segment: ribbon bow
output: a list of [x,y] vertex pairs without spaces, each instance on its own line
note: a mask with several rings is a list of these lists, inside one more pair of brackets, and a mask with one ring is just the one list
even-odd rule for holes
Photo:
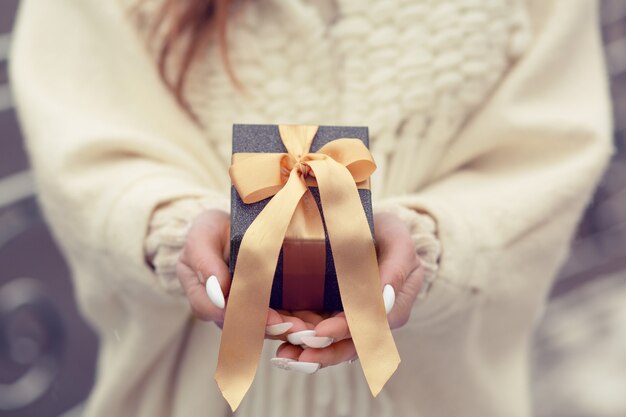
[[252,153],[232,163],[229,172],[232,182],[245,204],[273,197],[245,232],[239,250],[226,310],[215,378],[224,397],[234,411],[239,405],[254,379],[263,345],[267,310],[277,261],[285,235],[302,197],[308,192],[307,182],[314,176],[318,187],[346,319],[371,392],[375,397],[397,368],[400,360],[387,320],[382,297],[376,253],[369,226],[360,201],[356,183],[367,180],[376,167],[369,150],[359,139],[342,138],[331,141],[314,153],[309,151],[318,126],[280,125],[278,130],[288,153]]

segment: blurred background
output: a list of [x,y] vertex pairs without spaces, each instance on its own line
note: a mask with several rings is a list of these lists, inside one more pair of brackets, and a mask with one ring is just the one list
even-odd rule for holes
[[[537,330],[534,353],[533,385],[536,415],[540,417],[626,417],[626,137],[626,0],[603,0],[601,15],[606,54],[611,80],[615,117],[615,143],[618,151],[581,223],[568,260],[554,285],[547,311]],[[74,301],[68,270],[42,219],[35,199],[33,185],[16,118],[13,110],[6,63],[11,37],[12,21],[19,0],[0,0],[0,416],[25,417],[77,417],[93,383],[97,345],[95,335],[80,318]]]

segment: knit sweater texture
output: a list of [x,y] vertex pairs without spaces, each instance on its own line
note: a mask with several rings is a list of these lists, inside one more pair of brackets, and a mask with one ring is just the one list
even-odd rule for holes
[[[44,212],[70,265],[81,310],[101,338],[96,384],[83,413],[87,417],[227,416],[231,414],[213,379],[221,330],[213,324],[194,320],[173,271],[190,220],[205,208],[228,210],[230,145],[232,123],[289,123],[369,126],[372,152],[378,167],[371,180],[374,211],[394,211],[410,227],[416,250],[427,267],[428,283],[407,324],[393,333],[403,361],[380,395],[372,399],[357,362],[324,369],[311,376],[287,373],[268,364],[278,344],[266,343],[254,385],[235,415],[242,416],[440,416],[523,417],[531,415],[528,357],[533,327],[543,309],[552,280],[564,258],[577,223],[612,152],[608,91],[594,0],[452,0],[430,1],[341,0],[322,2],[299,0],[263,0],[242,2],[229,19],[229,56],[246,93],[231,84],[215,41],[208,45],[191,67],[185,93],[196,121],[183,110],[158,76],[154,50],[146,46],[144,30],[129,15],[130,1],[22,0],[17,21],[10,69],[14,92]],[[152,19],[160,1],[146,2],[140,11],[143,22]]]

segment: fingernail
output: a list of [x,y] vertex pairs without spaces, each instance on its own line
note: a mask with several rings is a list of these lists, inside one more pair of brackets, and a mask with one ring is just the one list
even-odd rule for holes
[[316,372],[320,368],[320,364],[318,363],[293,361],[287,364],[289,370],[300,372],[307,374],[312,374]]
[[334,338],[328,337],[305,336],[301,338],[302,343],[307,346],[313,348],[323,348],[327,347],[332,344]]
[[302,340],[303,337],[314,336],[316,334],[314,330],[305,330],[303,331],[295,332],[287,335],[288,342],[294,345],[300,345],[303,343]]
[[392,286],[388,284],[384,286],[383,293],[384,304],[386,313],[387,315],[391,311],[395,302],[395,292]]
[[267,325],[265,331],[267,335],[274,336],[280,335],[284,333],[290,329],[292,326],[293,328],[293,323],[289,322],[285,322],[277,324],[268,326]]
[[218,280],[215,275],[211,275],[208,279],[206,283],[206,288],[207,294],[212,303],[217,307],[221,309],[225,308],[225,299]]
[[274,366],[280,369],[287,370],[289,370],[289,363],[294,362],[294,359],[284,358],[275,357],[270,359],[270,363]]

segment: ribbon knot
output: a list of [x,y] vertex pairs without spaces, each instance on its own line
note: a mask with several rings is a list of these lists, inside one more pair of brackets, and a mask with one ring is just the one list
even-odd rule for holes
[[[376,166],[368,149],[359,139],[347,138],[334,139],[312,154],[309,150],[318,126],[293,126],[279,125],[279,133],[288,153],[257,153],[235,154],[229,172],[233,184],[244,203],[248,204],[272,197],[244,234],[239,250],[225,315],[217,368],[215,378],[222,393],[234,412],[252,383],[263,345],[266,316],[278,256],[290,223],[297,217],[303,196],[309,193],[308,186],[318,187],[346,319],[368,383],[373,395],[377,395],[396,369],[400,360],[387,320],[383,303],[375,247],[356,184],[368,180]],[[314,227],[323,231],[320,212],[315,209]]]
[[306,162],[310,159],[308,154],[294,158],[290,154],[286,154],[283,160],[285,161],[283,166],[281,166],[281,174],[285,182],[287,181],[290,172],[295,169],[299,173],[304,177],[306,177],[313,172],[312,171]]
[[300,159],[298,160],[297,160],[294,166],[294,170],[295,169],[305,177],[309,174],[310,170],[309,166],[304,162]]

